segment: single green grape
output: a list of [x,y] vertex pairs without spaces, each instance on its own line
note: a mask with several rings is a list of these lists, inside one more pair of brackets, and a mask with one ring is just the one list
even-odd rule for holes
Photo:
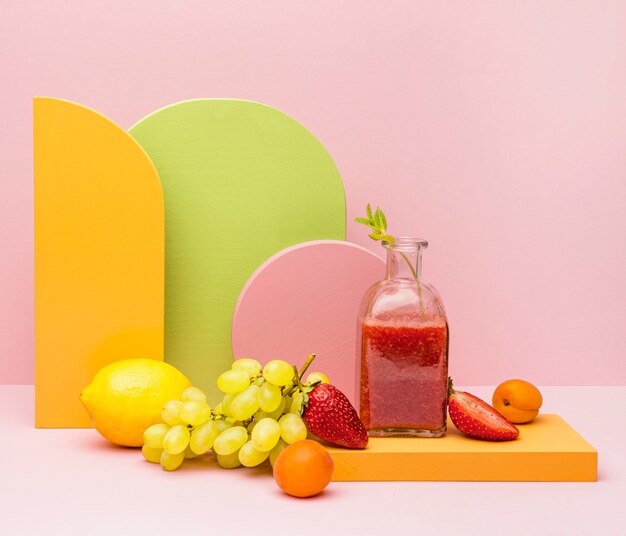
[[242,392],[236,395],[230,404],[230,414],[235,420],[245,421],[252,417],[259,408],[258,395],[259,387],[255,385],[251,385]]
[[325,384],[331,384],[330,380],[328,376],[321,372],[311,372],[306,378],[306,379],[305,383],[311,385],[312,383],[319,382]]
[[198,455],[204,453],[211,449],[215,440],[219,434],[220,431],[215,421],[210,420],[206,423],[194,429],[191,434],[189,448]]
[[184,452],[184,458],[187,459],[192,459],[198,457],[199,455],[192,450],[188,444]]
[[240,463],[247,467],[252,467],[256,466],[260,464],[267,459],[269,455],[269,451],[260,451],[255,448],[253,444],[252,440],[250,440],[241,447],[238,454]]
[[222,414],[228,416],[232,415],[231,414],[231,404],[236,395],[231,393],[232,394],[225,394],[223,398],[221,403],[222,409]]
[[145,430],[143,436],[144,442],[144,446],[154,449],[159,449],[160,451],[163,447],[163,439],[171,427],[167,424],[163,423],[159,423],[151,426]]
[[165,423],[172,426],[175,425],[182,424],[182,420],[180,417],[180,411],[182,407],[182,402],[178,400],[172,400],[165,403],[161,415]]
[[250,383],[250,379],[247,373],[242,370],[228,370],[220,375],[217,380],[217,386],[219,390],[225,393],[230,393],[234,394],[239,393],[245,389]]
[[301,413],[303,401],[303,394],[300,392],[296,392],[292,397],[292,401],[288,413],[291,413],[300,415]]
[[242,464],[239,459],[239,451],[236,451],[230,454],[224,455],[216,454],[217,462],[220,467],[227,469],[233,469],[238,467]]
[[161,454],[164,450],[161,448],[152,448],[145,445],[142,448],[142,453],[144,458],[148,461],[152,463],[160,463]]
[[265,452],[269,452],[277,443],[281,437],[281,427],[278,422],[273,419],[265,418],[259,421],[254,428],[251,435],[251,440],[255,449]]
[[261,410],[258,410],[254,415],[250,421],[247,427],[247,429],[249,433],[250,434],[258,422],[264,418],[268,417],[268,414]]
[[267,414],[266,416],[271,418],[275,420],[278,420],[284,412],[286,404],[286,399],[283,397],[280,402],[278,407],[274,411]]
[[160,463],[163,469],[168,471],[172,471],[177,469],[182,463],[184,459],[184,451],[177,454],[170,454],[164,450],[161,455],[160,459]]
[[219,432],[221,432],[233,426],[233,425],[230,421],[222,419],[219,419],[214,421],[216,427]]
[[196,387],[192,386],[184,390],[181,396],[181,401],[185,402],[190,401],[207,402],[207,397],[205,393],[200,389]]
[[262,367],[261,363],[254,359],[246,358],[241,358],[234,361],[231,367],[232,370],[242,370],[247,373],[249,377],[255,376],[261,372]]
[[239,450],[248,440],[248,432],[243,426],[235,426],[225,430],[218,435],[213,444],[213,449],[216,454],[227,455]]
[[163,447],[164,451],[171,455],[176,455],[180,453],[183,453],[190,441],[190,436],[189,429],[184,425],[180,424],[172,426],[165,436],[163,442]]
[[305,423],[299,415],[292,413],[288,413],[281,417],[279,421],[281,437],[286,443],[291,444],[307,438],[307,429]]
[[284,402],[283,411],[286,413],[288,413],[291,406],[292,400],[292,395],[285,395],[283,398]]
[[285,386],[292,382],[295,374],[292,366],[284,360],[272,360],[267,363],[263,369],[263,377],[269,382],[279,387]]
[[183,402],[180,412],[180,417],[184,423],[194,426],[198,426],[208,421],[211,415],[210,407],[204,402],[193,400]]
[[269,413],[275,411],[279,406],[282,399],[282,393],[280,387],[268,382],[264,382],[260,388],[258,393],[259,405],[262,410]]
[[288,445],[286,442],[281,439],[280,439],[276,445],[270,452],[270,453],[269,457],[272,468],[273,467],[275,462],[278,457],[282,452]]

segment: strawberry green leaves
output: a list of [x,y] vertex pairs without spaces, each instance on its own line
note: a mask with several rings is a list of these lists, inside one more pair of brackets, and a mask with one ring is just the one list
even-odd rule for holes
[[387,233],[387,223],[386,218],[381,209],[377,207],[376,211],[372,212],[371,206],[368,204],[366,208],[366,217],[359,217],[355,218],[355,222],[360,223],[370,228],[372,232],[369,236],[374,240],[378,240],[385,241],[389,243],[395,243],[395,238]]

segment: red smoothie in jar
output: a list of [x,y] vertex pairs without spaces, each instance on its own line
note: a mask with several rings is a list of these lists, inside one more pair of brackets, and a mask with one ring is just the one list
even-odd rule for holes
[[447,352],[448,330],[446,322],[438,319],[431,322],[417,321],[400,321],[396,318],[389,321],[370,319],[361,326],[361,380],[360,416],[367,430],[402,429],[440,430],[445,426],[447,395]]

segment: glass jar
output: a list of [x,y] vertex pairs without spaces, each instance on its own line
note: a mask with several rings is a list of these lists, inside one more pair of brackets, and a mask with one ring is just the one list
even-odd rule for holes
[[436,290],[430,285],[421,280],[421,252],[429,244],[421,239],[401,237],[393,243],[382,242],[387,251],[387,276],[369,288],[363,299],[358,316],[358,340],[360,344],[357,360],[357,391],[360,395],[360,416],[370,436],[398,436],[439,437],[445,435],[448,386],[448,349],[449,333],[444,306]]

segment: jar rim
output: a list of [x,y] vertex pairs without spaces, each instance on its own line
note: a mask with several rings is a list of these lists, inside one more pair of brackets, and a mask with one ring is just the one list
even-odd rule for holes
[[420,249],[424,249],[428,247],[428,241],[424,239],[415,237],[407,236],[401,236],[396,238],[394,242],[391,242],[383,240],[382,243],[383,247],[390,249],[406,249],[408,248],[412,250],[416,248]]

